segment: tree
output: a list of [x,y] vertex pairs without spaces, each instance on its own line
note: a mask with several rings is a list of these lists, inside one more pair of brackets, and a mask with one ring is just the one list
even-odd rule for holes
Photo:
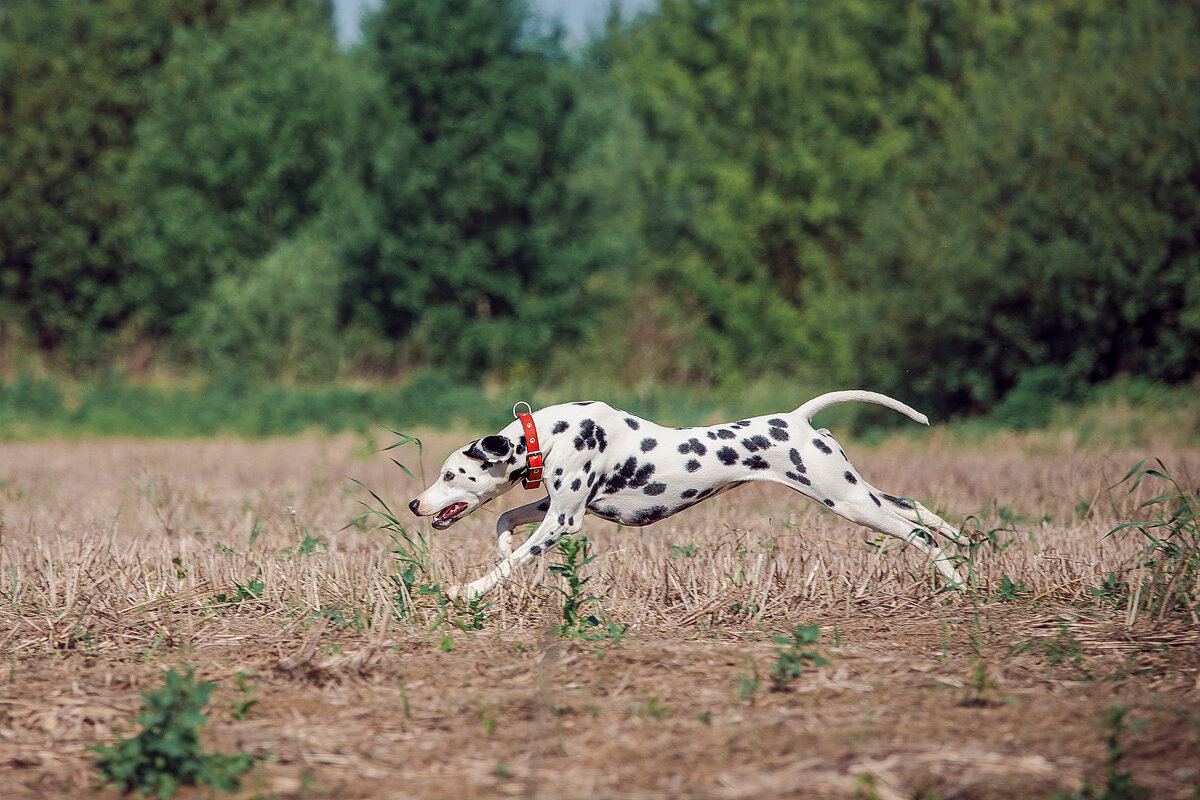
[[[615,253],[611,236],[593,210],[612,206],[597,192],[570,177],[593,168],[597,157],[590,142],[604,142],[605,123],[580,97],[581,75],[562,53],[555,37],[529,32],[527,8],[514,0],[408,0],[388,3],[366,24],[364,48],[383,83],[386,112],[382,114],[365,188],[377,215],[376,236],[361,240],[348,261],[356,265],[349,291],[359,302],[353,313],[390,338],[404,341],[409,361],[430,362],[461,374],[489,369],[526,369],[543,357],[550,344],[573,341],[594,315],[596,296],[589,291],[591,276]],[[596,129],[587,131],[578,122],[584,118]]]
[[[257,6],[313,5],[307,1],[221,0],[200,4],[178,0],[47,0],[9,0],[0,13],[0,209],[0,315],[18,319],[44,349],[65,348],[76,356],[99,359],[108,333],[154,313],[138,283],[127,281],[131,268],[120,225],[143,198],[129,195],[121,183],[135,142],[134,127],[146,111],[159,66],[168,56],[174,30],[200,26],[215,32],[244,9]],[[316,3],[328,13],[328,2]]]
[[[123,184],[130,196],[140,200],[123,229],[136,267],[125,283],[153,315],[149,322],[166,329],[186,332],[192,316],[208,314],[203,307],[215,283],[223,279],[244,280],[273,248],[314,224],[346,172],[353,169],[347,149],[365,101],[361,80],[336,48],[328,19],[310,9],[290,10],[269,7],[236,17],[218,32],[204,27],[179,30],[150,90],[150,102],[137,127],[138,143]],[[336,311],[340,299],[333,279],[334,292],[323,291],[320,298]]]
[[990,407],[1033,368],[1057,370],[1061,379],[1044,383],[1056,393],[1125,372],[1175,382],[1194,375],[1200,363],[1200,229],[1194,210],[1200,206],[1200,25],[1186,5],[1164,2],[1099,6],[1083,3],[1054,15],[1035,28],[1016,57],[976,76],[961,108],[946,119],[944,137],[932,144],[867,212],[862,241],[848,254],[861,268],[844,286],[853,301],[834,307],[828,327],[846,330],[859,358],[845,361],[847,380],[870,378],[886,392],[904,387],[929,407],[944,411]]

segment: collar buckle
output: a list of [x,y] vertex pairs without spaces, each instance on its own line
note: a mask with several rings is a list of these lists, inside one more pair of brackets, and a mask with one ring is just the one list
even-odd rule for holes
[[[528,462],[527,472],[523,480],[524,489],[536,489],[541,485],[543,470],[543,455],[540,450],[540,444],[536,427],[533,420],[531,407],[526,401],[520,401],[514,405],[513,410],[514,417],[520,422],[523,434],[526,439]],[[517,410],[520,406],[524,406],[526,410],[522,412]]]

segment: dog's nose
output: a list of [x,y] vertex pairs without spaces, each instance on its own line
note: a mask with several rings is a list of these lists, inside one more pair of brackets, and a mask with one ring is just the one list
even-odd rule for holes
[[411,510],[414,515],[419,515],[419,499],[415,499],[407,505],[410,510]]

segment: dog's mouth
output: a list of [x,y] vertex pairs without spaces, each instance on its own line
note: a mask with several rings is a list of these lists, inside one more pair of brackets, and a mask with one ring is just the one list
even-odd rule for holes
[[447,528],[463,516],[468,509],[469,504],[465,502],[456,502],[445,508],[436,515],[432,523],[433,528],[440,530]]

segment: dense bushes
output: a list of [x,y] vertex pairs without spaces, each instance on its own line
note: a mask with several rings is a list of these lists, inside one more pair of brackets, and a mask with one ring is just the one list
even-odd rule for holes
[[1068,396],[1122,373],[1181,383],[1200,366],[1200,22],[1187,2],[1000,3],[859,1],[831,4],[762,0],[662,0],[655,12],[611,25],[585,52],[567,52],[556,34],[537,30],[521,0],[392,0],[367,22],[362,43],[348,50],[335,46],[327,3],[316,0],[100,0],[79,4],[14,0],[0,14],[0,336],[32,344],[49,362],[74,368],[112,361],[140,369],[132,351],[213,377],[213,387],[266,380],[313,383],[350,375],[391,376],[429,367],[453,379],[585,385],[671,381],[737,387],[773,375],[812,385],[857,384],[888,391],[936,412],[1027,407],[1029,397]]

